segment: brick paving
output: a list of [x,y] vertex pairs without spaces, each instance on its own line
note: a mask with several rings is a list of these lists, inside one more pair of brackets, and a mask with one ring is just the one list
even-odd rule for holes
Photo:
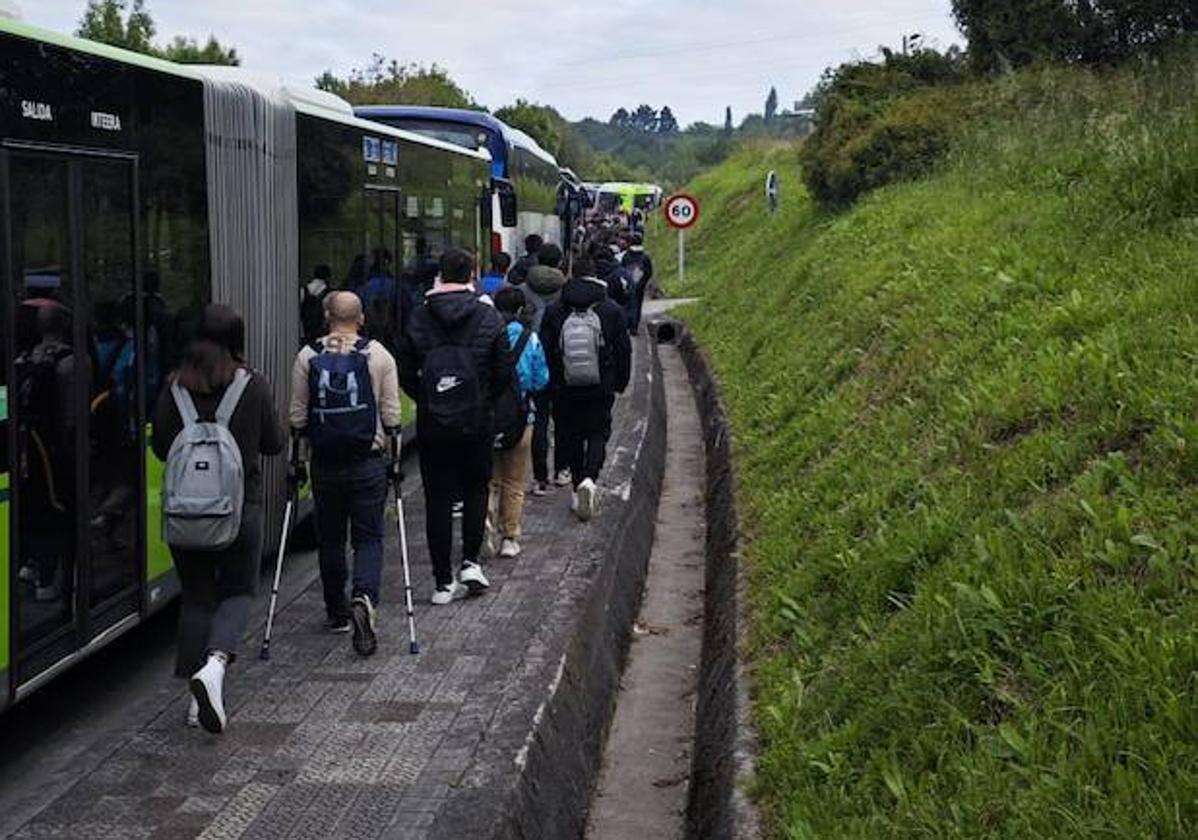
[[[547,695],[558,688],[575,606],[602,557],[607,529],[577,523],[568,511],[568,489],[557,489],[545,498],[527,497],[523,554],[515,560],[492,559],[486,567],[492,586],[487,595],[438,608],[427,604],[433,586],[425,548],[423,506],[417,475],[405,480],[405,501],[421,654],[409,655],[398,548],[390,515],[378,654],[362,659],[352,652],[348,636],[322,632],[323,606],[317,581],[278,613],[270,663],[257,661],[260,628],[256,626],[226,684],[229,729],[219,738],[183,726],[188,697],[183,689],[133,736],[17,831],[15,838],[149,838],[159,840],[238,838],[396,838],[485,836],[478,803],[513,795],[512,778],[522,770]],[[619,518],[632,490],[632,472],[646,426],[649,359],[639,345],[632,397],[618,400],[600,517]],[[310,554],[290,562],[316,562]]]

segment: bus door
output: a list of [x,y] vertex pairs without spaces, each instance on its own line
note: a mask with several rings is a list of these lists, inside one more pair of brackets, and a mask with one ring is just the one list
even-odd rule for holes
[[83,651],[137,619],[140,604],[144,503],[143,359],[135,238],[136,159],[131,157],[10,145],[0,149],[1,220],[0,265],[3,269],[3,352],[9,480],[8,541],[2,550],[7,582],[9,686],[19,698]]

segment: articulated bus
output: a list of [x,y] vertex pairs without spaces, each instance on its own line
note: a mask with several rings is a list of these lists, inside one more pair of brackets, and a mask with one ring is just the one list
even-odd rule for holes
[[[273,384],[278,402],[286,403],[292,357],[299,345],[298,287],[319,266],[330,266],[336,279],[359,276],[363,265],[426,267],[451,244],[488,256],[479,221],[491,205],[490,155],[357,119],[348,104],[333,96],[253,79],[235,68],[189,68],[0,19],[0,708],[10,705],[165,605],[180,588],[161,534],[159,492],[162,468],[148,450],[152,409],[206,302],[229,302],[246,317],[248,358]],[[282,458],[267,463],[267,545],[279,534],[284,488]]]
[[356,116],[459,145],[469,149],[485,149],[491,153],[494,193],[491,217],[492,249],[505,251],[515,258],[523,253],[523,238],[530,234],[539,234],[544,240],[564,247],[562,217],[564,213],[559,169],[554,157],[544,150],[529,136],[486,113],[471,110],[418,106],[363,106],[355,109]]

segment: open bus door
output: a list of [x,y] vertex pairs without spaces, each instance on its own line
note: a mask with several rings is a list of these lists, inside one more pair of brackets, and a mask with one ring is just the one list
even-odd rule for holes
[[0,702],[21,698],[62,668],[138,620],[140,614],[145,527],[144,404],[145,367],[136,239],[136,156],[8,143],[0,152],[0,271],[3,277],[0,354],[6,462],[0,464],[0,496],[8,499],[0,508],[0,608],[4,625],[0,630]]

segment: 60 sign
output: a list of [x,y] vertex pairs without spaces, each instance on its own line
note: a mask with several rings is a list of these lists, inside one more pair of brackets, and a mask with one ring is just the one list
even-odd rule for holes
[[699,216],[699,204],[695,198],[686,194],[675,194],[666,200],[663,207],[668,224],[677,229],[687,229],[695,224]]

